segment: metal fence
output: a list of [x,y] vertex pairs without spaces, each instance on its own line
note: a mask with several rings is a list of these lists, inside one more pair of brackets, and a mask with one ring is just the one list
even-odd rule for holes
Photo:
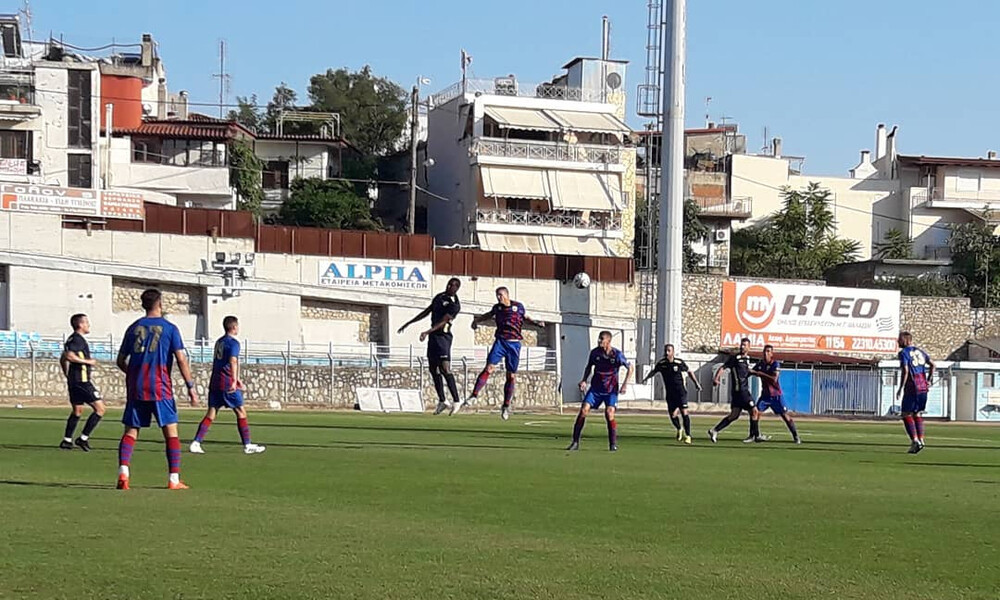
[[[241,340],[241,360],[244,365],[322,366],[375,368],[394,367],[422,367],[426,362],[424,345],[392,346],[376,344],[295,344],[291,342],[259,342],[251,340]],[[56,359],[62,354],[66,336],[46,336],[35,333],[8,331],[0,331],[0,358],[45,359]],[[522,346],[520,364],[522,370],[535,371],[553,371],[557,369],[556,352],[550,348]],[[121,339],[112,336],[88,338],[92,357],[100,361],[111,361],[116,359]],[[485,363],[489,350],[488,346],[452,348],[452,362],[463,366]],[[187,345],[187,353],[191,361],[197,363],[212,363],[215,341],[206,339],[199,339]]]

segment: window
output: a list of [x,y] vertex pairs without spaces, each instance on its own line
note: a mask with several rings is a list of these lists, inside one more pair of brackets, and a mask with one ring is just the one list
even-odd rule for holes
[[262,186],[264,190],[289,189],[289,161],[266,161],[262,177]]
[[983,388],[996,388],[996,373],[983,373]]
[[959,169],[957,172],[956,188],[958,192],[980,192],[980,174],[978,171],[971,169]]
[[87,70],[68,70],[68,95],[67,99],[68,115],[68,146],[72,148],[90,148],[92,135],[91,84],[91,72]]
[[0,158],[17,159],[31,159],[30,153],[31,133],[27,131],[0,131]]
[[70,154],[67,156],[68,162],[68,183],[69,187],[84,188],[92,188],[92,159],[90,154]]

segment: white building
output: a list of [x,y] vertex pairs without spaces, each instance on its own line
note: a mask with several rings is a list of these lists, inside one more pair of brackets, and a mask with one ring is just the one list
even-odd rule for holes
[[429,189],[436,197],[428,200],[428,231],[440,245],[477,245],[484,250],[600,256],[631,256],[634,220],[635,150],[631,147],[630,130],[624,122],[625,99],[624,88],[626,62],[579,57],[566,65],[564,74],[541,86],[525,83],[512,76],[486,80],[466,80],[432,97],[428,128],[428,157],[433,163],[427,174]]
[[265,214],[278,212],[283,202],[288,199],[291,182],[298,178],[316,178],[324,180],[343,177],[344,160],[358,154],[352,146],[331,132],[319,134],[256,134],[253,144],[254,153],[264,164],[262,181],[265,195],[263,206]]

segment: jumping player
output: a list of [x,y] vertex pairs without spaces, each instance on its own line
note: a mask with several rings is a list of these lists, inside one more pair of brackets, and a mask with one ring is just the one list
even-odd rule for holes
[[749,438],[742,440],[746,443],[760,442],[765,440],[760,436],[757,409],[750,392],[749,383],[751,358],[749,354],[750,339],[742,338],[739,353],[731,356],[721,368],[717,371],[713,381],[714,386],[720,385],[721,375],[724,370],[729,370],[731,375],[731,412],[725,417],[713,428],[708,431],[708,436],[713,443],[717,442],[718,433],[740,418],[743,411],[747,411],[751,417]]
[[[510,406],[514,395],[516,376],[519,364],[519,355],[523,338],[522,331],[523,324],[526,322],[540,328],[545,326],[544,322],[534,320],[527,316],[524,305],[510,299],[509,290],[505,287],[498,287],[496,291],[497,302],[490,311],[474,318],[471,328],[476,329],[480,322],[493,318],[496,324],[495,340],[487,358],[487,364],[476,380],[473,391],[466,403],[474,402],[487,383],[490,376],[500,362],[504,362],[506,373],[506,380],[504,388],[504,400],[501,412],[502,420],[508,420],[510,416]],[[452,413],[458,412],[459,406]]]
[[119,470],[117,489],[129,490],[130,464],[134,445],[141,428],[149,427],[154,416],[163,433],[169,472],[168,489],[174,490],[189,489],[180,479],[181,447],[177,427],[178,419],[171,377],[173,361],[176,360],[187,389],[191,405],[197,406],[198,397],[179,329],[163,317],[161,294],[158,290],[150,289],[143,292],[140,302],[147,315],[131,324],[125,333],[116,364],[126,375],[127,400],[122,420],[126,428],[119,447]]
[[901,377],[900,387],[897,393],[897,400],[901,398],[901,412],[906,431],[912,442],[907,453],[914,454],[919,453],[924,447],[924,424],[922,414],[926,409],[927,397],[935,368],[935,364],[927,353],[922,349],[913,345],[912,335],[908,331],[899,334],[898,343],[901,349],[898,355],[900,361]]
[[[688,411],[687,394],[685,385],[687,377],[694,382],[697,389],[701,392],[702,386],[684,361],[675,356],[675,347],[671,344],[666,344],[664,348],[664,357],[659,360],[647,376],[643,380],[643,384],[657,374],[661,375],[665,389],[668,412],[672,423],[676,430],[678,440],[688,444],[692,444],[690,419]],[[683,428],[680,420],[683,419]]]
[[460,398],[455,378],[450,368],[453,335],[451,330],[453,322],[462,308],[457,294],[462,284],[459,279],[453,278],[448,281],[445,291],[436,295],[429,306],[412,319],[399,328],[398,333],[402,334],[408,326],[422,320],[430,314],[432,327],[420,334],[420,341],[427,340],[427,351],[428,365],[438,399],[435,415],[439,414],[449,407],[445,399],[444,386],[446,382],[452,398],[451,414],[457,413],[463,404]]
[[69,399],[72,406],[72,410],[67,420],[64,437],[60,445],[60,449],[69,450],[73,449],[73,437],[76,427],[86,405],[90,405],[92,411],[85,424],[81,435],[74,443],[85,452],[90,452],[89,438],[102,419],[106,409],[104,402],[92,382],[92,367],[98,363],[91,356],[88,342],[84,336],[90,333],[89,318],[83,314],[74,314],[69,321],[74,332],[66,340],[60,362],[63,371],[67,379]]
[[751,374],[761,379],[761,394],[757,404],[757,413],[751,418],[758,421],[758,432],[759,430],[759,420],[763,413],[770,409],[784,421],[792,436],[794,444],[801,444],[801,439],[798,434],[796,426],[785,405],[779,380],[780,368],[780,361],[775,360],[773,346],[767,344],[763,350],[763,358],[751,369]]
[[237,418],[238,431],[246,454],[255,454],[264,452],[267,447],[252,443],[244,403],[242,382],[239,378],[240,368],[239,362],[240,344],[236,337],[239,333],[239,322],[236,316],[226,316],[223,321],[225,335],[218,339],[214,347],[213,366],[210,382],[207,411],[189,448],[190,453],[204,454],[202,443],[220,408],[227,407],[233,410]]
[[[617,451],[617,425],[615,419],[615,413],[619,394],[626,393],[628,384],[633,372],[633,368],[621,351],[611,346],[612,334],[608,331],[602,331],[599,335],[598,346],[590,352],[589,359],[579,386],[581,392],[586,391],[585,397],[575,422],[572,441],[567,450],[572,451],[578,450],[581,435],[590,410],[605,405],[605,416],[608,432],[609,450],[613,452]],[[625,377],[619,386],[619,370],[623,367],[628,368]],[[587,380],[593,369],[593,374],[588,391]]]

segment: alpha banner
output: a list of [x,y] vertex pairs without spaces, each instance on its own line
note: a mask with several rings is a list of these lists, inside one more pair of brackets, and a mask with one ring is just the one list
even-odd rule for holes
[[749,338],[754,349],[770,344],[777,350],[812,351],[875,354],[895,354],[898,350],[897,341],[900,325],[900,295],[898,291],[767,283],[726,281],[722,285],[721,347],[737,347],[743,337]]
[[343,288],[389,289],[421,291],[430,291],[432,282],[432,265],[428,262],[417,262],[371,259],[336,258],[328,262],[322,261],[319,265],[319,285]]

